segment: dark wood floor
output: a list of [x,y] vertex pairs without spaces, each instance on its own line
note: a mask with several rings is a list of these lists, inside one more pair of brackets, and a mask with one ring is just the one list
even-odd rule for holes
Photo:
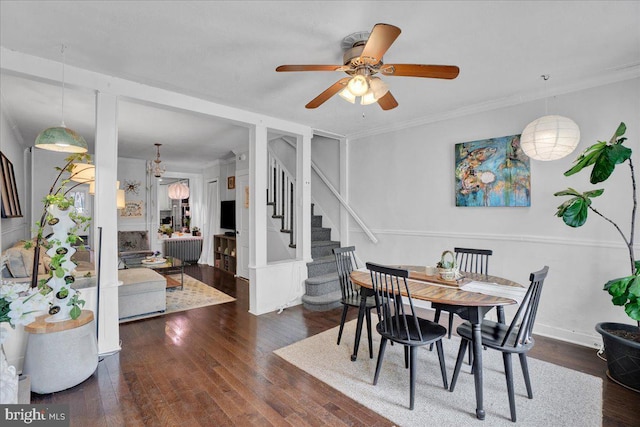
[[[256,317],[248,313],[248,283],[221,273],[210,267],[190,266],[185,270],[188,274],[237,298],[236,302],[206,307],[120,325],[122,351],[102,359],[95,374],[86,381],[72,389],[48,395],[32,394],[32,403],[69,403],[72,426],[213,426],[236,425],[318,426],[331,425],[392,426],[391,422],[353,401],[273,354],[274,350],[339,325],[341,309],[318,313],[305,310],[300,306],[289,308],[280,314],[271,313]],[[640,426],[640,396],[606,379],[604,362],[596,357],[595,350],[538,337],[530,356],[603,378],[603,426]],[[554,396],[535,396],[540,400]],[[351,318],[355,317],[355,310],[351,310]]]

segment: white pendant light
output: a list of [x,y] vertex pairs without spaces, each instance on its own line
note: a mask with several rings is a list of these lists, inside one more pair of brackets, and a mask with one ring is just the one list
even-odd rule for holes
[[51,127],[44,130],[36,137],[35,146],[38,148],[54,151],[76,153],[84,153],[88,151],[88,146],[83,137],[73,130],[67,128],[64,122],[64,104],[65,82],[65,58],[64,51],[65,47],[63,44],[61,48],[63,56],[62,79],[62,95],[61,118],[61,125],[57,127]]
[[190,194],[189,187],[182,182],[178,182],[168,186],[168,196],[170,199],[179,200],[187,199]]
[[[572,120],[566,117],[557,115],[545,115],[527,125],[523,131],[520,138],[520,145],[526,155],[532,159],[544,161],[550,161],[559,159],[568,155],[574,151],[578,144],[580,139],[580,131],[578,125]],[[542,74],[541,78],[546,82],[551,76]]]
[[526,126],[520,138],[520,145],[526,155],[533,159],[544,161],[556,160],[565,157],[574,151],[578,144],[580,139],[580,131],[578,125],[572,120],[566,117],[555,115],[548,115],[533,121]]

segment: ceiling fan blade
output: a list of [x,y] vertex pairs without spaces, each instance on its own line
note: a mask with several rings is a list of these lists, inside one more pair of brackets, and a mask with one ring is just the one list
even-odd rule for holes
[[350,79],[350,77],[346,77],[341,79],[328,88],[315,98],[311,101],[305,106],[308,109],[313,109],[318,107],[328,100],[334,95],[344,88]]
[[343,71],[349,68],[342,65],[281,65],[276,68],[277,72],[302,71]]
[[460,67],[448,65],[436,65],[414,64],[385,64],[379,70],[382,74],[390,76],[399,76],[420,77],[429,78],[454,79],[458,76]]
[[365,63],[371,65],[379,63],[386,52],[399,35],[401,31],[400,28],[387,24],[379,23],[374,26],[370,35],[360,56],[361,60]]
[[389,90],[385,95],[378,99],[378,103],[383,110],[389,110],[394,108],[398,106],[398,103]]

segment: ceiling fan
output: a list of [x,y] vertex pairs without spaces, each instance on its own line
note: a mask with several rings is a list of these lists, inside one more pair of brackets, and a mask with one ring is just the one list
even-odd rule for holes
[[276,72],[305,71],[343,71],[350,76],[339,80],[307,104],[305,108],[312,109],[317,108],[337,93],[351,103],[355,103],[356,97],[361,97],[361,104],[365,105],[377,102],[383,110],[391,110],[399,105],[384,82],[376,74],[387,76],[398,76],[449,79],[455,79],[459,73],[458,66],[442,65],[408,64],[384,64],[382,60],[383,56],[402,31],[397,27],[389,24],[379,23],[374,26],[370,34],[366,32],[355,33],[343,38],[342,46],[345,51],[343,58],[344,65],[281,65],[276,68]]

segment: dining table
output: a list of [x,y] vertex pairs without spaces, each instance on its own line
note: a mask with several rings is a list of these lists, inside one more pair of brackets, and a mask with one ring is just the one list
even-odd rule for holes
[[[459,309],[455,313],[472,324],[472,335],[473,369],[476,400],[476,417],[482,421],[485,417],[485,411],[483,405],[482,337],[481,332],[481,324],[486,314],[495,307],[502,307],[519,303],[527,290],[521,284],[501,277],[468,272],[461,272],[462,277],[456,280],[444,280],[438,276],[427,276],[424,267],[416,266],[393,266],[409,270],[409,276],[407,282],[409,291],[412,299],[451,305]],[[350,276],[352,282],[361,287],[361,305],[365,304],[366,298],[371,297],[373,289],[370,272],[365,269],[353,270]],[[357,332],[353,360],[356,359],[360,336]],[[357,327],[356,331],[360,331],[363,319],[363,315],[359,314]]]

